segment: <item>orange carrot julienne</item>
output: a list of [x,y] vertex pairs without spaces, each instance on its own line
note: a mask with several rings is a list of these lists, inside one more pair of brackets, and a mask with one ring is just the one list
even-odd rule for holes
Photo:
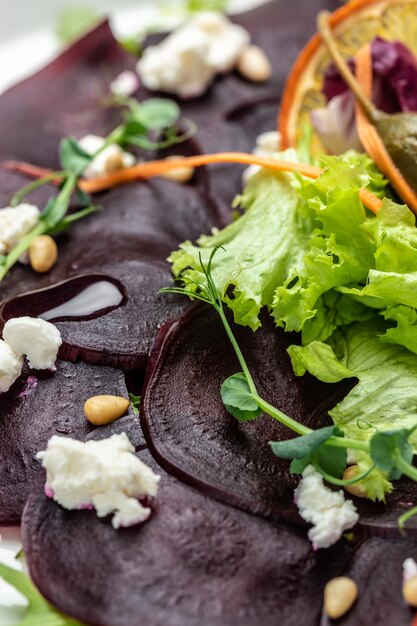
[[[231,152],[195,156],[166,160],[167,159],[139,163],[132,167],[123,169],[101,178],[80,181],[79,186],[82,190],[88,193],[96,193],[129,182],[140,179],[148,179],[182,167],[197,167],[214,163],[225,163],[230,162],[248,165],[257,165],[277,171],[284,172],[297,172],[315,180],[325,171],[321,168],[306,164],[291,162],[244,153]],[[13,162],[8,162],[2,165],[10,169],[17,170],[31,177],[37,178],[49,175],[51,171],[25,163]],[[364,205],[376,214],[380,210],[382,203],[380,199],[368,190],[362,189],[359,194]]]
[[[376,129],[370,121],[361,107],[360,104],[356,104],[356,121],[359,137],[363,145],[378,167],[387,177],[399,195],[414,213],[417,214],[417,195],[409,185],[391,158],[385,147],[383,142]],[[373,83],[371,50],[370,44],[367,44],[359,50],[355,57],[356,71],[356,77],[366,96],[370,98],[372,95],[372,83]]]
[[93,193],[139,179],[148,179],[182,167],[196,167],[216,163],[239,163],[249,165],[257,165],[280,171],[292,172],[296,171],[306,176],[314,179],[321,175],[323,170],[314,166],[277,160],[244,153],[227,152],[221,153],[202,155],[166,160],[159,160],[140,163],[132,167],[123,169],[104,177],[83,181],[82,185],[83,191]]
[[[29,163],[18,161],[5,161],[1,163],[1,168],[11,171],[15,171],[34,179],[42,178],[49,175],[53,173],[53,170],[36,166]],[[51,181],[52,185],[56,183],[56,181]],[[58,182],[58,176],[57,179]]]

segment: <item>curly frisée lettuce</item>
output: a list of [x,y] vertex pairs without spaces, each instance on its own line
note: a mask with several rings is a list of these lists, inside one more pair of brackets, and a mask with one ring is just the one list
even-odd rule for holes
[[299,210],[299,196],[290,183],[290,175],[262,172],[250,178],[245,191],[235,202],[244,210],[243,215],[224,229],[199,238],[197,247],[188,241],[182,244],[179,249],[169,257],[175,277],[181,276],[191,289],[197,290],[204,277],[200,257],[205,265],[216,246],[223,246],[226,252],[213,260],[212,273],[215,284],[223,299],[233,312],[235,321],[240,324],[249,326],[254,330],[260,326],[259,315],[262,306],[272,306],[276,286],[285,282],[290,271],[295,272],[302,267],[304,253],[313,224],[306,220]]
[[[393,429],[403,429],[409,439],[410,450],[417,452],[417,343],[417,231],[414,217],[408,209],[384,197],[382,208],[376,217],[367,213],[357,193],[365,187],[382,197],[387,194],[387,182],[367,156],[352,151],[338,157],[326,157],[321,164],[325,170],[322,176],[313,182],[298,175],[278,174],[263,170],[251,178],[243,193],[235,202],[242,208],[242,216],[224,229],[200,238],[196,245],[186,241],[170,257],[175,277],[182,280],[187,294],[198,298],[206,279],[205,266],[209,265],[214,288],[232,311],[236,322],[257,329],[260,325],[259,314],[262,307],[267,306],[278,327],[301,333],[301,346],[290,346],[289,351],[295,373],[301,375],[308,371],[322,381],[335,382],[347,378],[356,378],[358,382],[350,392],[329,414],[336,425],[350,441],[367,442],[353,453],[364,479],[361,483],[371,499],[382,499],[392,488],[391,481],[397,477],[375,461],[369,451],[376,433],[391,435]],[[222,254],[214,255],[218,246],[224,247]]]
[[[357,378],[358,382],[348,394],[329,414],[336,425],[341,428],[347,437],[369,442],[374,433],[392,429],[393,425],[412,430],[417,424],[417,355],[402,347],[381,342],[380,338],[387,326],[381,318],[375,315],[373,320],[341,327],[332,336],[328,343],[314,341],[306,346],[290,346],[289,352],[296,375],[302,375],[307,371],[324,382],[336,382],[346,378]],[[375,470],[361,482],[371,499],[384,499],[384,493],[391,490],[392,486],[380,470]],[[362,472],[372,466],[369,456],[360,451],[355,451],[354,456]],[[409,437],[415,453],[417,450],[417,432]]]
[[316,315],[318,298],[334,287],[364,282],[374,262],[375,243],[372,235],[366,227],[368,217],[358,195],[359,188],[367,187],[382,194],[387,183],[368,157],[350,151],[342,156],[322,159],[326,172],[314,183],[295,175],[275,173],[265,170],[251,177],[242,195],[236,199],[235,205],[242,208],[244,214],[224,229],[200,238],[195,245],[186,241],[170,257],[174,276],[183,278],[190,288],[197,290],[203,276],[199,254],[205,265],[215,247],[223,246],[226,253],[213,259],[212,274],[217,288],[233,313],[236,322],[254,329],[260,326],[259,313],[262,306],[268,306],[278,325],[288,330],[302,330],[305,323]]

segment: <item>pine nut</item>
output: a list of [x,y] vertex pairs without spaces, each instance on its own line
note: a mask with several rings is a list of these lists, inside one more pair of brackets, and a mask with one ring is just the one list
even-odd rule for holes
[[324,612],[332,619],[338,619],[347,613],[353,605],[357,598],[358,594],[358,589],[356,583],[351,579],[347,577],[336,577],[327,583],[324,590]]
[[402,591],[405,602],[412,607],[417,608],[417,577],[415,576],[404,582]]
[[236,69],[241,75],[244,78],[252,82],[264,82],[271,78],[272,72],[272,67],[268,58],[261,48],[252,44],[246,48],[242,53],[237,63]]
[[[195,169],[192,167],[183,166],[169,171],[161,175],[164,178],[182,184],[186,183],[190,181],[194,174]],[[165,160],[170,161],[185,158],[180,156],[169,156]]]
[[32,269],[40,273],[46,273],[54,266],[58,258],[58,248],[53,238],[48,235],[40,235],[42,236],[35,237],[31,243],[28,250],[29,260]]
[[106,173],[110,173],[118,171],[124,169],[124,165],[123,158],[121,153],[111,153],[106,160],[105,165]]
[[85,402],[84,411],[86,417],[89,422],[95,425],[104,425],[112,422],[124,415],[130,404],[129,400],[122,397],[109,395],[101,395],[97,396],[91,397]]
[[[346,491],[357,497],[362,498],[368,498],[367,494],[364,488],[357,483],[353,483],[355,484],[347,485],[344,487]],[[343,474],[343,480],[350,480],[354,478],[358,475],[360,471],[358,465],[353,465],[346,468]]]

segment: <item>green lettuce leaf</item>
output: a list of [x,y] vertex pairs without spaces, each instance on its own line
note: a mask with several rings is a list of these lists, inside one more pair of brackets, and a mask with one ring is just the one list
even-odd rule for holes
[[[243,215],[224,229],[199,238],[196,245],[186,241],[170,257],[174,276],[183,278],[189,288],[197,289],[198,283],[204,280],[199,257],[206,263],[215,246],[224,246],[225,252],[216,256],[212,266],[213,279],[222,297],[233,312],[236,323],[256,328],[260,326],[259,313],[262,306],[268,306],[278,325],[288,330],[299,330],[318,313],[321,295],[338,286],[350,286],[356,283],[365,283],[369,269],[373,264],[375,245],[372,230],[366,227],[368,216],[358,196],[359,188],[368,185],[382,188],[386,183],[367,157],[352,152],[342,156],[329,158],[324,163],[327,171],[316,181],[312,182],[299,176],[280,174],[265,170],[250,178],[247,187],[237,201],[243,209]],[[281,158],[296,158],[293,153],[282,153]]]
[[186,283],[190,281],[203,282],[204,278],[199,257],[200,252],[204,265],[208,262],[211,253],[216,246],[223,246],[225,250],[217,253],[212,263],[212,275],[217,288],[224,300],[233,312],[235,321],[240,324],[250,326],[253,330],[260,326],[259,313],[263,305],[271,305],[276,285],[286,281],[289,271],[293,271],[302,264],[303,255],[312,225],[304,221],[302,213],[299,209],[300,199],[289,181],[288,175],[262,171],[251,177],[242,196],[238,200],[244,211],[243,215],[221,231],[215,231],[209,236],[202,236],[194,246],[190,241],[181,244],[180,249],[170,255],[174,275],[182,277]]
[[17,626],[83,626],[82,623],[61,613],[44,599],[27,575],[0,562],[0,577],[27,598],[28,604],[25,615]]
[[[411,429],[417,425],[417,355],[402,347],[381,342],[380,337],[387,325],[376,314],[373,321],[360,324],[354,324],[337,331],[331,339],[331,344],[314,341],[306,346],[290,346],[289,351],[295,373],[301,375],[308,371],[323,382],[335,382],[344,378],[356,377],[358,382],[342,401],[328,413],[334,422],[344,432],[346,437],[368,441],[375,432],[399,428]],[[383,499],[385,493],[392,488],[385,474],[379,470],[374,470],[362,483],[372,498]],[[369,455],[355,451],[355,457],[362,472],[372,465]],[[417,451],[417,435],[413,434],[410,438],[414,451]]]
[[358,195],[359,189],[371,184],[373,169],[368,159],[352,152],[338,157],[326,158],[322,164],[327,168],[325,172],[317,181],[311,182],[302,180],[299,192],[307,204],[310,219],[313,219],[315,227],[309,239],[302,270],[296,273],[290,274],[286,283],[277,286],[273,304],[273,315],[277,324],[288,330],[302,331],[307,321],[313,319],[318,313],[319,299],[323,294],[336,287],[356,283],[364,283],[374,262],[375,244],[372,229],[366,228],[368,217]]

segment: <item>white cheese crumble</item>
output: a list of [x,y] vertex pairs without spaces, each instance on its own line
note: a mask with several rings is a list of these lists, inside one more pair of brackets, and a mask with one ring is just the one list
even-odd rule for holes
[[250,43],[250,35],[243,27],[234,24],[222,13],[213,11],[200,13],[181,26],[158,45],[146,48],[142,57],[137,64],[137,70],[143,83],[148,89],[162,91],[179,95],[184,98],[197,97],[204,93],[217,74],[228,72],[234,68],[242,52]]
[[2,393],[7,392],[20,375],[22,370],[23,360],[17,356],[9,345],[4,341],[0,339],[0,392]]
[[151,510],[140,503],[138,499],[147,496],[155,497],[160,479],[153,471],[134,454],[135,451],[126,434],[122,433],[100,441],[88,441],[84,443],[67,437],[54,436],[50,439],[46,450],[37,454],[47,472],[45,492],[68,511],[94,507],[99,518],[113,513],[112,524],[114,528],[131,526],[144,521],[150,516]]
[[[281,143],[280,133],[277,131],[270,131],[260,134],[257,138],[256,145],[252,151],[253,154],[268,158],[273,158],[275,153],[279,152]],[[262,168],[257,165],[251,165],[245,169],[242,176],[243,183],[246,184],[250,176],[255,174]]]
[[51,323],[41,319],[28,317],[25,316],[8,320],[5,325],[3,331],[3,336],[4,340],[15,354],[19,357],[26,355],[31,368],[38,369],[49,369],[54,367],[59,348],[62,343],[62,339],[59,330]]
[[403,565],[403,581],[404,583],[413,578],[417,577],[417,565],[416,561],[412,558],[408,558],[404,560]]
[[98,152],[89,165],[83,173],[84,177],[89,179],[102,177],[117,170],[133,166],[135,162],[135,157],[130,153],[124,151],[118,144],[110,144],[104,148],[105,138],[96,135],[90,134],[78,140],[80,147],[91,156]]
[[134,72],[125,70],[121,73],[111,82],[110,86],[110,90],[113,95],[118,96],[128,97],[132,95],[138,89],[139,85],[139,81],[137,76]]
[[314,525],[307,534],[315,549],[326,548],[337,542],[341,537],[344,531],[351,528],[357,523],[359,516],[352,501],[345,500],[343,491],[332,491],[324,485],[322,477],[313,466],[309,464],[304,471],[300,482],[295,492],[295,502],[303,519]]
[[8,207],[0,209],[0,254],[6,254],[17,245],[17,243],[39,222],[40,211],[36,206],[29,204],[20,204],[14,208]]

